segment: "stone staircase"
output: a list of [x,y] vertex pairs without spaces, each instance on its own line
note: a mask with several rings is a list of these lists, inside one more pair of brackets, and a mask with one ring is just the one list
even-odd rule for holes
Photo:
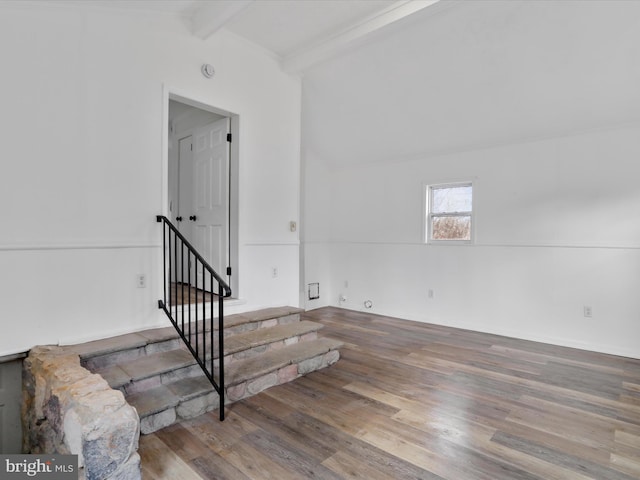
[[[141,433],[147,434],[184,419],[192,418],[219,407],[219,397],[174,329],[170,326],[110,338],[68,347],[80,356],[82,365],[89,370],[102,376],[112,388],[122,391],[129,404],[135,407],[140,418]],[[303,310],[291,307],[277,307],[225,317],[224,337],[225,397],[227,404],[256,394],[269,387],[288,382],[308,373],[331,365],[339,359],[340,342],[327,338],[318,338],[318,331],[322,328],[321,324],[299,319]]]

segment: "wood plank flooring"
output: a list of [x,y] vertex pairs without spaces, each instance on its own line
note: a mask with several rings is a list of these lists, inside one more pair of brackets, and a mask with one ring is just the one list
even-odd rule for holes
[[220,424],[215,411],[141,438],[140,450],[144,479],[317,479],[578,480],[640,480],[640,360],[635,360],[326,307],[304,314],[302,318],[324,323],[323,335],[345,341],[338,364],[227,407],[227,419]]
[[185,283],[171,283],[169,289],[169,305],[177,305],[203,303],[203,297],[205,302],[210,302],[212,298],[217,299],[219,295],[207,292]]

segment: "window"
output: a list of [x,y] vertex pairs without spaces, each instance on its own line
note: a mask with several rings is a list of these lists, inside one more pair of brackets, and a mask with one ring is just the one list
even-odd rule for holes
[[463,183],[427,186],[426,193],[427,216],[426,221],[426,239],[427,243],[443,241],[454,241],[464,243],[472,242],[472,183]]

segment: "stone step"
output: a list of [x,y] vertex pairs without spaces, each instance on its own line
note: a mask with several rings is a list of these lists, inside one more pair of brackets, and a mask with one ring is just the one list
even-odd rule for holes
[[[270,387],[288,382],[308,373],[331,365],[339,359],[338,349],[342,346],[341,342],[326,338],[290,345],[277,350],[270,351],[256,357],[236,361],[226,369],[226,404],[257,394]],[[193,377],[176,380],[127,396],[127,401],[137,409],[141,422],[141,433],[148,434],[181,420],[195,417],[212,410],[219,408],[219,397],[204,374]]]
[[[124,361],[118,364],[95,369],[109,384],[113,389],[119,389],[126,394],[132,394],[150,388],[158,386],[166,382],[166,377],[191,377],[199,374],[200,368],[189,351],[183,346],[173,350],[157,352],[148,355],[140,356],[128,361]],[[319,323],[308,321],[302,321],[294,323],[276,326],[243,333],[231,336],[225,340],[225,364],[229,365],[237,361],[259,355],[272,350],[279,350],[286,346],[317,339],[317,333],[323,326]],[[218,367],[218,362],[214,361],[214,367]]]
[[[101,340],[67,348],[79,355],[83,366],[103,377],[111,387],[122,391],[128,402],[136,408],[140,418],[142,433],[149,433],[183,419],[191,418],[219,407],[219,397],[178,335],[174,327],[170,326]],[[301,320],[302,309],[287,307],[277,307],[225,317],[225,398],[228,403],[248,397],[272,386],[291,381],[300,376],[335,363],[339,357],[338,349],[342,344],[334,340],[318,337],[318,331],[324,326],[319,323]],[[219,338],[216,322],[191,323],[192,331],[207,332],[206,348],[201,344],[198,349],[209,354],[211,336],[215,347]],[[219,378],[218,359],[214,357],[214,378]]]
[[[174,326],[168,326],[104,339],[68,347],[79,355],[83,366],[91,371],[137,359],[146,355],[178,348],[183,344]],[[299,322],[303,308],[286,307],[274,307],[251,312],[226,316],[224,322],[225,327],[224,332],[225,337],[241,333],[279,325],[285,325]],[[204,325],[206,331],[210,331],[210,321],[198,321],[197,328],[200,333]],[[196,332],[196,325],[194,321],[191,331]],[[214,329],[217,330],[218,324],[214,320]],[[187,322],[184,329],[188,329]]]
[[168,384],[159,386],[148,390],[127,396],[128,403],[135,407],[140,417],[143,418],[163,411],[176,406],[183,402],[211,392],[213,391],[213,387],[205,376],[201,376],[178,380]]
[[67,347],[67,348],[80,356],[82,366],[91,371],[120,363],[131,361],[149,354],[176,349],[182,343],[174,327],[171,326],[112,337]]
[[[273,350],[257,357],[253,357],[235,362],[226,368],[225,379],[227,388],[239,385],[292,365],[297,365],[299,371],[297,377],[321,368],[313,360],[332,351],[336,352],[344,343],[328,338],[321,338],[307,342],[294,344],[277,350]],[[339,357],[330,363],[335,363]],[[234,397],[232,401],[239,400]]]
[[[262,328],[268,328],[273,326],[294,323],[300,321],[300,315],[305,310],[295,307],[272,307],[256,311],[225,316],[224,323],[224,335],[226,336]],[[197,322],[197,331],[202,332],[203,325],[207,333],[211,330],[211,322],[207,318],[206,320]],[[177,311],[175,318],[179,325],[182,325],[182,311]],[[185,321],[185,331],[187,331],[189,326],[189,317],[187,311],[184,315]],[[213,325],[213,329],[217,331],[218,327],[217,319],[214,319]],[[196,322],[192,322],[192,332],[196,332]]]
[[[301,321],[293,323],[274,326],[232,335],[224,339],[225,364],[227,364],[272,350],[278,349],[285,346],[316,339],[318,331],[323,328],[322,324],[310,321]],[[214,336],[214,359],[218,358],[218,339]],[[210,339],[207,335],[205,352],[210,355]],[[203,351],[203,344],[199,342],[198,351]],[[187,346],[181,346],[186,350]]]
[[[229,335],[253,330],[261,328],[268,328],[277,325],[284,325],[299,322],[301,313],[305,312],[301,308],[285,306],[287,307],[273,307],[245,313],[229,315],[224,321],[225,335]],[[213,327],[217,329],[217,324]]]
[[167,383],[176,378],[187,378],[199,375],[201,371],[191,353],[181,348],[164,352],[158,352],[115,365],[111,365],[94,371],[102,376],[112,388],[121,390],[126,395],[135,393]]
[[[226,339],[224,345],[225,355],[229,355],[247,351],[260,346],[282,342],[282,346],[289,345],[305,339],[305,335],[312,334],[323,328],[322,324],[310,321],[299,321],[301,322],[283,325],[277,325],[270,328],[247,332],[234,335]],[[287,339],[291,339],[290,343],[286,343]]]

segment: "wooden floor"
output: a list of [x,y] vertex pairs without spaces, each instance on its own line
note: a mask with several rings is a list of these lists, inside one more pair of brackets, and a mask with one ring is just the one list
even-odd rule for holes
[[217,300],[218,296],[217,294],[212,294],[209,292],[198,289],[188,284],[178,283],[171,283],[169,290],[170,295],[169,305],[195,304],[203,302],[203,297],[205,302],[211,302],[212,297]]
[[336,309],[328,308],[305,313],[304,317],[325,324],[324,334],[345,342],[338,364],[227,407],[227,419],[221,424],[214,412],[140,438],[140,450],[144,479],[367,479],[398,479],[501,480],[539,479],[616,480],[640,479],[640,361]]

